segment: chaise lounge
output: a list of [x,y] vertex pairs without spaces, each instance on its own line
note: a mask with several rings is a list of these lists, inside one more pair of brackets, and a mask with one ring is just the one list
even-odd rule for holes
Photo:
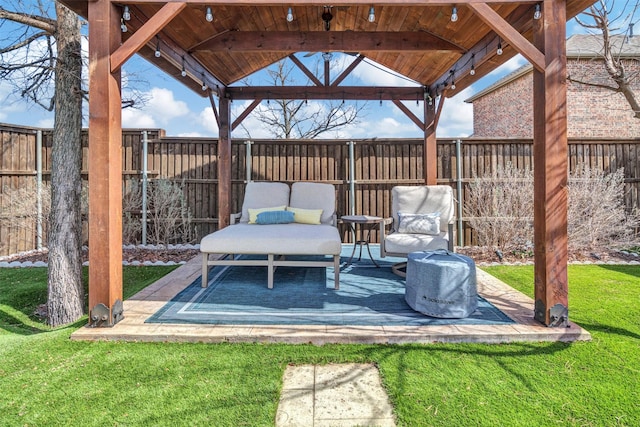
[[[205,236],[201,241],[200,248],[202,255],[202,287],[208,287],[208,266],[223,265],[240,265],[267,266],[267,288],[273,288],[274,269],[279,266],[308,267],[334,267],[334,288],[339,290],[339,282],[341,239],[336,226],[335,199],[335,187],[330,184],[303,182],[296,182],[290,187],[286,183],[274,182],[249,182],[246,187],[241,213],[232,215],[231,221],[232,225]],[[331,261],[326,258],[315,260],[286,259],[287,257],[300,255],[313,255],[332,256]],[[265,255],[267,259],[239,259],[234,255]],[[210,255],[219,255],[211,260]]]

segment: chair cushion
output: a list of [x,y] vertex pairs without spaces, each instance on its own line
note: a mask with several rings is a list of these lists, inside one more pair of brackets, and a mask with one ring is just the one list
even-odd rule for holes
[[260,226],[240,223],[226,227],[206,236],[201,240],[200,247],[201,252],[220,254],[267,254],[292,255],[338,255],[341,251],[341,239],[337,228],[331,225],[313,225],[292,223],[288,224],[274,224],[267,226]]
[[305,182],[297,182],[292,184],[289,206],[294,208],[311,209],[321,209],[322,213],[320,221],[323,224],[332,224],[335,212],[335,201],[336,199],[335,188],[332,184]]
[[289,204],[289,199],[290,191],[289,187],[286,183],[274,182],[250,182],[246,185],[242,209],[242,214],[240,220],[241,223],[248,223],[250,218],[248,209],[256,209],[272,207],[272,208],[286,206]]
[[284,210],[278,210],[276,211],[268,211],[262,212],[258,214],[256,220],[256,224],[262,225],[273,224],[285,224],[294,222],[294,213]]
[[307,224],[314,224],[318,225],[321,224],[321,218],[323,211],[322,209],[304,209],[300,208],[288,207],[287,210],[292,213],[294,218],[294,222],[298,223]]
[[419,251],[427,251],[439,249],[447,249],[449,236],[447,232],[442,232],[438,235],[400,233],[394,233],[390,234],[385,237],[385,251],[391,254],[400,254],[405,256],[409,253]]
[[399,218],[398,233],[414,233],[421,234],[438,235],[440,232],[440,212],[424,214],[410,214],[399,212],[398,214]]
[[434,185],[424,186],[395,186],[392,190],[392,215],[394,219],[394,228],[397,230],[399,222],[398,212],[415,214],[440,212],[440,230],[446,230],[449,222],[453,219],[454,215],[455,207],[453,200],[453,192],[451,187],[447,185]]

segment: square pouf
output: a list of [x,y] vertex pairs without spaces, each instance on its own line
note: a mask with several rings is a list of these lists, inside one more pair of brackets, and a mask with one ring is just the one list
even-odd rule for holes
[[466,318],[477,309],[477,292],[476,269],[474,261],[469,257],[444,250],[409,252],[406,274],[406,281],[405,300],[413,309],[429,316],[441,318]]

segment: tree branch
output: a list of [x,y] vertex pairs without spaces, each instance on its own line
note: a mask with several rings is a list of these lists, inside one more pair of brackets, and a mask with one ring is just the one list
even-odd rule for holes
[[47,17],[39,16],[16,12],[12,12],[0,7],[0,19],[4,19],[25,25],[43,30],[44,31],[51,35],[55,34],[57,27],[56,21]]

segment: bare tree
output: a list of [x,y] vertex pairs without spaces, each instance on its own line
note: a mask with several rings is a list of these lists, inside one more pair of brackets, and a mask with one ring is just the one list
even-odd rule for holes
[[[49,110],[55,110],[55,122],[53,134],[51,186],[52,190],[50,220],[48,239],[49,253],[47,315],[48,324],[55,327],[75,321],[84,314],[84,289],[82,281],[81,230],[81,179],[82,83],[81,22],[77,15],[58,2],[55,3],[55,19],[47,15],[49,2],[38,0],[36,4],[38,15],[27,12],[26,6],[20,1],[14,3],[15,12],[0,8],[0,24],[8,28],[7,21],[15,23],[10,31],[5,32],[4,46],[0,48],[0,78],[8,80],[18,87],[22,96]],[[51,88],[51,79],[56,83]]]
[[[324,133],[337,130],[351,124],[356,124],[366,104],[350,103],[343,101],[310,102],[306,100],[268,99],[265,104],[258,107],[252,114],[262,123],[264,128],[276,138],[283,139],[297,138],[302,139],[310,139],[315,138]],[[270,82],[274,86],[285,86],[297,84],[293,71],[295,67],[290,63],[284,60],[277,63],[271,68],[267,70]],[[243,125],[245,131],[250,136],[250,129]]]
[[623,54],[630,37],[632,36],[633,22],[638,5],[637,1],[631,5],[627,3],[620,13],[613,16],[609,15],[614,11],[615,1],[599,0],[583,13],[584,17],[576,17],[576,21],[582,26],[602,35],[602,48],[601,53],[606,71],[613,81],[612,84],[593,80],[586,77],[567,76],[569,81],[576,83],[599,87],[623,94],[634,113],[634,118],[640,118],[640,103],[637,95],[633,88],[633,84],[638,77],[637,72],[628,72],[623,61]]

